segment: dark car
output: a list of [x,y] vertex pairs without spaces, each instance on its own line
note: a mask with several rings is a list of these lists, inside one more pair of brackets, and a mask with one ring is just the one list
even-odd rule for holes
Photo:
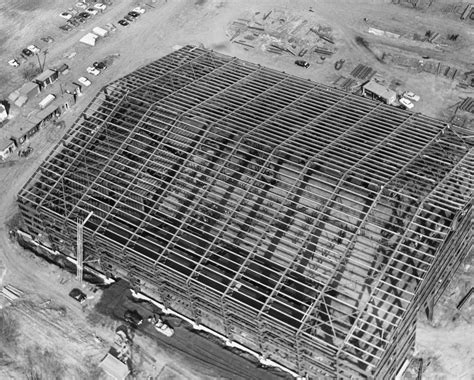
[[106,64],[103,62],[94,62],[92,66],[98,70],[103,70],[107,68]]
[[80,21],[78,21],[83,19],[79,18],[72,18],[66,22],[72,25],[70,26],[76,27],[80,25]]
[[127,15],[124,16],[124,19],[130,23],[135,21],[135,18],[127,14]]
[[77,288],[73,288],[69,294],[69,296],[73,298],[77,301],[82,304],[87,298],[86,294],[81,291],[81,290]]
[[91,17],[91,14],[87,12],[81,12],[77,15],[82,18],[87,19]]
[[66,24],[59,27],[62,30],[67,32],[73,29],[74,28],[70,25]]
[[143,321],[143,317],[135,310],[127,310],[124,314],[124,320],[130,324],[132,326],[136,328],[140,325],[141,325]]
[[26,48],[22,50],[22,54],[27,57],[33,56],[33,52],[30,50]]
[[295,63],[297,65],[305,68],[309,68],[310,67],[310,63],[306,61],[302,60],[296,60]]
[[136,18],[140,16],[140,14],[139,13],[134,11],[130,11],[129,13],[128,11],[128,15],[134,18]]
[[127,21],[122,19],[123,20],[119,20],[118,23],[119,24],[122,26],[128,26],[129,24]]

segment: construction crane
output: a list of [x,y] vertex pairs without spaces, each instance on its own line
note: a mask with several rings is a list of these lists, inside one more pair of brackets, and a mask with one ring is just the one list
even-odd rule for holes
[[77,268],[77,275],[76,277],[82,286],[83,276],[83,228],[86,223],[93,213],[92,210],[83,221],[80,217],[77,220],[77,260],[76,264]]

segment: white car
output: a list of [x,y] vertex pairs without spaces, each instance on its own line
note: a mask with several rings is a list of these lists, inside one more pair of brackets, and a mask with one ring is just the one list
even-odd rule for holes
[[407,91],[401,95],[405,98],[416,102],[420,100],[420,96],[410,91]]
[[87,72],[92,75],[96,76],[100,74],[100,71],[94,67],[90,66],[91,67],[87,67]]
[[399,101],[402,106],[409,110],[413,108],[414,107],[413,103],[409,100],[405,98],[402,97]]
[[90,80],[85,77],[82,77],[78,78],[79,83],[85,86],[85,87],[89,87],[92,83],[91,84]]
[[97,15],[99,11],[97,9],[90,7],[91,8],[87,8],[85,11],[90,14],[93,15]]
[[85,9],[87,8],[87,4],[86,4],[82,2],[77,2],[76,4],[76,8],[77,7],[81,9]]
[[138,12],[137,13],[141,14],[145,13],[145,9],[140,7],[137,7],[131,10],[134,12]]
[[13,67],[17,67],[21,64],[15,59],[12,59],[8,61],[8,64]]
[[97,9],[103,11],[106,9],[106,5],[102,3],[97,3],[93,6]]
[[70,20],[72,18],[72,14],[71,14],[67,12],[63,12],[58,15],[66,20]]
[[147,319],[149,320],[147,321],[154,325],[155,330],[166,336],[169,337],[173,336],[175,332],[173,328],[171,327],[159,317],[154,316]]
[[29,49],[33,54],[37,54],[41,51],[37,46],[33,45],[30,45],[26,48]]

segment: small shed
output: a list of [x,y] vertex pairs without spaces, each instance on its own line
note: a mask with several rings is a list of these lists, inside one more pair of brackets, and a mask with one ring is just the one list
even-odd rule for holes
[[56,97],[56,96],[52,94],[48,94],[39,104],[40,109],[44,109],[53,102]]
[[387,104],[391,104],[396,101],[397,95],[395,91],[391,90],[384,86],[374,81],[370,81],[362,86],[362,93],[365,97],[367,95],[377,99],[381,100]]
[[16,91],[11,92],[8,97],[8,100],[11,102],[15,102],[18,98],[20,95],[20,94],[19,90],[14,90]]
[[80,42],[90,46],[95,46],[96,40],[98,37],[99,36],[93,33],[88,33],[80,39]]
[[11,138],[5,137],[0,137],[0,158],[1,160],[5,160],[9,156],[16,150],[16,146],[14,142]]
[[28,100],[28,99],[25,95],[21,95],[15,100],[14,104],[18,107],[22,107]]
[[49,69],[47,69],[42,73],[32,80],[39,85],[40,89],[41,90],[53,83],[58,79],[59,75],[57,71]]
[[47,121],[53,118],[60,116],[61,112],[61,106],[56,102],[52,104],[51,104],[43,109],[43,110],[29,116],[28,119],[29,122],[34,125],[40,125],[40,127]]
[[69,66],[65,63],[64,63],[57,68],[57,72],[60,74],[65,75],[69,72]]
[[8,117],[8,113],[4,105],[2,104],[0,104],[0,123],[7,119]]
[[23,95],[27,97],[27,99],[30,99],[40,93],[40,88],[38,84],[33,82],[28,82],[18,89],[20,95]]
[[93,33],[100,37],[106,37],[108,35],[108,31],[107,30],[100,27],[94,27],[92,30]]
[[99,365],[106,373],[114,379],[119,380],[124,380],[128,375],[130,371],[127,365],[122,362],[117,358],[109,353],[108,353]]

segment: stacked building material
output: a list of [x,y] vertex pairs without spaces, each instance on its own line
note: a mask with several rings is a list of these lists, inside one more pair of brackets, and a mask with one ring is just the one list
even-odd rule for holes
[[470,97],[466,97],[460,105],[459,104],[458,110],[466,111],[472,113],[474,113],[474,98]]
[[369,80],[375,75],[377,71],[368,66],[362,64],[358,64],[354,70],[349,74],[355,78],[356,78],[360,79],[364,81]]

